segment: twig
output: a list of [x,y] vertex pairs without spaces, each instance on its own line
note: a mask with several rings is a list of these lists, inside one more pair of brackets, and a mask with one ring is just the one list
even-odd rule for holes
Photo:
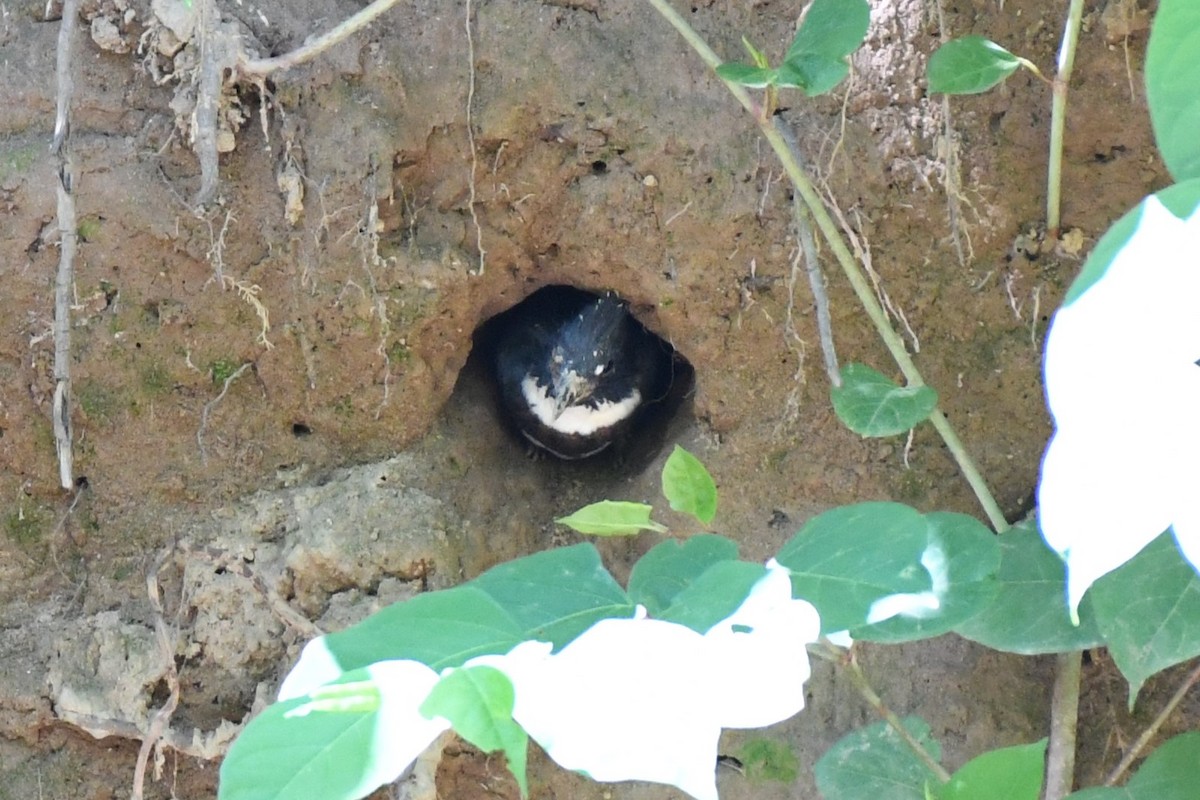
[[1198,664],[1179,687],[1152,722],[1142,733],[1126,753],[1120,762],[1105,780],[1105,786],[1114,787],[1149,744],[1196,683],[1200,681],[1200,664]]
[[861,666],[858,662],[855,649],[844,650],[822,639],[820,646],[813,651],[821,657],[838,665],[849,672],[852,681],[859,692],[872,707],[897,734],[922,763],[943,783],[949,782],[953,777],[908,730],[898,716],[886,706],[870,684]]
[[[165,729],[159,739],[160,744],[178,752],[204,761],[215,761],[223,756],[231,742],[242,726],[238,724],[224,722],[211,732],[204,732],[198,729],[183,730]],[[114,737],[140,741],[146,735],[136,722],[122,719],[106,718],[64,710],[57,713],[58,719],[83,731],[98,739]]]
[[[948,220],[952,241],[959,264],[965,267],[967,263],[963,247],[960,227],[962,218],[960,203],[961,180],[958,150],[955,144],[953,122],[948,93],[942,96],[943,132],[945,147],[945,158],[943,182],[946,192]],[[944,45],[949,39],[942,2],[938,0],[935,4],[940,43]]]
[[465,112],[467,133],[471,159],[468,187],[468,207],[474,228],[479,260],[477,275],[483,275],[485,267],[486,251],[483,246],[482,233],[476,208],[476,194],[477,150],[473,126],[473,106],[475,90],[475,60],[472,27],[472,0],[465,0],[465,28],[468,56],[468,89]]
[[1051,725],[1047,757],[1043,800],[1060,800],[1072,792],[1074,780],[1079,698],[1082,656],[1081,650],[1058,654],[1056,661],[1056,676],[1052,694]]
[[165,674],[169,695],[163,705],[153,716],[138,753],[131,796],[131,800],[142,800],[144,788],[145,771],[151,754],[169,729],[170,719],[178,705],[180,690],[175,661],[177,631],[170,631],[166,624],[159,590],[158,575],[173,550],[173,546],[168,546],[159,553],[146,578],[147,590],[154,616],[155,639],[165,667]]
[[57,218],[60,237],[60,256],[55,286],[54,338],[55,342],[54,369],[55,386],[52,415],[61,488],[70,490],[73,485],[73,451],[71,421],[70,342],[70,294],[73,281],[73,266],[78,242],[74,195],[76,178],[75,167],[70,150],[70,108],[74,85],[72,73],[71,56],[74,31],[78,15],[78,0],[65,0],[57,45],[56,92],[56,118],[51,150],[57,157]]
[[218,13],[214,7],[214,0],[197,0],[197,37],[199,41],[199,65],[196,92],[196,104],[192,129],[193,146],[200,164],[201,178],[200,185],[190,204],[198,212],[214,198],[218,187],[219,171],[217,132],[220,100],[222,94],[224,69],[219,56],[223,49],[220,41],[221,33],[216,30]]
[[674,213],[664,221],[663,228],[668,227],[677,219],[686,213],[690,208],[693,201],[689,200],[682,208]]
[[1052,86],[1052,111],[1047,180],[1047,234],[1057,240],[1060,232],[1061,193],[1061,172],[1067,96],[1080,30],[1084,0],[1071,0],[1068,12],[1068,18],[1060,47],[1057,69]]
[[197,431],[196,438],[201,455],[203,464],[207,464],[207,453],[203,439],[208,423],[209,416],[212,409],[223,400],[233,382],[252,366],[252,362],[246,362],[225,379],[222,390],[217,397],[206,403],[202,410],[200,426]]
[[399,0],[376,0],[325,33],[308,41],[300,47],[284,55],[262,59],[254,59],[242,54],[237,64],[237,71],[246,76],[266,76],[273,72],[291,68],[306,62],[360,30],[396,4]]
[[[804,255],[805,267],[814,301],[816,313],[818,332],[823,358],[831,385],[836,388],[841,386],[842,382],[832,329],[831,316],[824,275],[821,270],[811,226],[806,212],[801,201],[797,197],[793,199],[793,221],[799,243]],[[791,314],[791,298],[789,298],[789,319]]]

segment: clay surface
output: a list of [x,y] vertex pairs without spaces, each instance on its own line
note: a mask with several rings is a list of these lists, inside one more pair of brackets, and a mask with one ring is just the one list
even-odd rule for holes
[[[468,8],[445,0],[405,2],[312,63],[223,90],[213,133],[220,166],[214,196],[198,213],[192,202],[202,182],[194,135],[197,21],[173,0],[84,0],[79,17],[71,139],[80,243],[70,300],[76,472],[88,485],[78,498],[60,489],[52,426],[54,281],[59,256],[52,133],[59,20],[39,2],[16,0],[0,20],[0,591],[0,797],[125,797],[133,781],[139,734],[170,695],[168,658],[179,674],[169,747],[147,774],[147,797],[214,797],[217,753],[247,712],[267,701],[306,639],[417,592],[451,585],[518,555],[578,540],[552,520],[602,497],[655,502],[677,535],[691,532],[658,496],[663,447],[634,462],[567,465],[530,458],[497,421],[485,368],[471,357],[476,328],[546,283],[615,290],[695,367],[695,391],[661,435],[699,455],[720,485],[717,531],[738,540],[746,558],[767,559],[812,515],[837,504],[888,498],[928,510],[979,511],[951,458],[928,426],[898,439],[861,440],[832,415],[809,288],[795,270],[790,198],[778,164],[747,115],[653,8],[636,0],[477,0]],[[1009,516],[1028,510],[1048,427],[1038,360],[1049,318],[1092,244],[1119,215],[1168,179],[1152,145],[1140,72],[1147,31],[1131,2],[1089,3],[1070,99],[1064,169],[1064,246],[1041,248],[1050,89],[1024,71],[989,93],[944,101],[925,92],[924,67],[940,36],[987,35],[1052,73],[1064,10],[1041,0],[942,0],[943,24],[932,1],[872,0],[872,26],[849,81],[825,98],[783,97],[803,157],[872,268],[896,326]],[[891,708],[928,718],[952,768],[986,749],[1045,736],[1052,664],[995,653],[953,637],[902,647],[867,647],[863,661]],[[801,760],[796,784],[759,783],[722,769],[722,798],[816,798],[811,765],[839,737],[874,718],[847,680],[824,663],[815,668],[807,711],[770,731],[730,733],[723,751],[759,734],[785,743]],[[1144,689],[1136,718],[1125,713],[1125,685],[1101,655],[1085,669],[1080,779],[1094,783],[1171,688],[1169,677]],[[322,0],[214,2],[218,22],[261,56],[284,54],[342,19],[358,5]],[[775,58],[787,48],[802,2],[695,2],[675,5],[724,58],[742,58],[741,35]],[[426,758],[405,796],[462,798],[517,797],[501,761],[452,742],[443,759]],[[838,354],[899,377],[834,261],[825,262]],[[535,757],[530,781],[534,798],[675,798],[663,787],[593,784]],[[598,543],[619,579],[655,538]],[[161,645],[145,576],[154,569],[169,640]]]

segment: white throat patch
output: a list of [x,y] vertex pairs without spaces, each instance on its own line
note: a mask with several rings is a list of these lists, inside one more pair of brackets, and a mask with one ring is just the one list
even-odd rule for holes
[[540,387],[532,376],[526,376],[521,385],[524,398],[530,409],[541,423],[552,429],[567,435],[589,435],[614,425],[628,417],[641,402],[640,392],[635,388],[629,396],[618,402],[599,402],[595,408],[585,405],[568,406],[558,417],[554,417],[555,403],[545,387]]

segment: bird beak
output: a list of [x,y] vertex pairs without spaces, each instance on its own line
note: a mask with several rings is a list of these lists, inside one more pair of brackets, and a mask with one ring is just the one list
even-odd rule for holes
[[569,406],[587,399],[590,395],[593,389],[591,382],[574,370],[566,370],[555,377],[553,387],[555,406],[555,418],[559,417]]

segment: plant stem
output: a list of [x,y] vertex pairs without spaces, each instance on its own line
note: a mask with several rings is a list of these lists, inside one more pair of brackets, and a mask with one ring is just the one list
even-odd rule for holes
[[1180,704],[1194,685],[1200,681],[1200,664],[1188,676],[1152,722],[1142,733],[1117,766],[1106,779],[1104,785],[1111,787],[1115,785],[1147,746],[1170,716]]
[[952,776],[909,731],[898,716],[886,706],[870,684],[861,666],[858,662],[855,649],[844,650],[822,638],[820,649],[815,651],[823,658],[833,662],[847,670],[856,689],[888,725],[899,735],[906,745],[929,770],[943,783],[949,782]]
[[[794,187],[804,201],[871,321],[909,384],[914,387],[924,385],[923,379],[899,336],[892,327],[883,309],[812,184],[801,167],[797,158],[771,117],[766,116],[744,87],[728,81],[723,81],[730,92],[756,120],[762,133],[780,160]],[[936,408],[929,419],[948,447],[994,528],[999,532],[1008,529],[1004,516],[969,454],[941,411]],[[647,0],[683,37],[713,70],[722,62],[719,57],[666,0]]]
[[1046,774],[1042,800],[1063,800],[1073,789],[1082,657],[1082,651],[1072,651],[1059,654],[1056,659],[1056,676],[1053,690],[1051,712],[1051,728],[1046,765]]
[[277,70],[283,70],[299,65],[313,58],[367,25],[398,2],[398,0],[376,0],[325,33],[296,49],[280,56],[270,58],[252,59],[243,57],[237,67],[243,75],[256,76],[265,76]]
[[[1073,786],[1082,654],[1078,651],[1058,655],[1051,715],[1051,727],[1045,786],[1043,800],[1059,800],[1071,792]],[[1066,25],[1060,47],[1056,73],[1052,85],[1052,112],[1047,172],[1046,223],[1048,237],[1057,241],[1061,232],[1061,195],[1063,143],[1068,90],[1073,70],[1083,10],[1083,0],[1070,0]]]
[[1067,97],[1079,35],[1084,0],[1071,0],[1066,25],[1061,43],[1056,74],[1052,84],[1052,112],[1048,164],[1047,189],[1047,210],[1046,215],[1047,235],[1055,239],[1059,237],[1060,230],[1062,153]]

